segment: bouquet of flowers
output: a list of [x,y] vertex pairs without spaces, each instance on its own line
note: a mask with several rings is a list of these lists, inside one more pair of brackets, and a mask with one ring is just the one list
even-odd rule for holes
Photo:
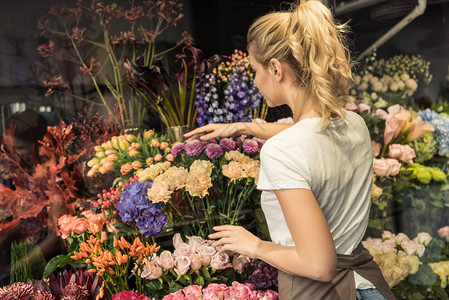
[[230,61],[224,62],[219,65],[208,74],[198,74],[196,86],[196,100],[195,104],[198,110],[197,122],[200,127],[209,123],[226,123],[250,121],[253,118],[265,118],[267,107],[262,102],[262,95],[258,92],[257,88],[254,84],[254,75],[249,65],[248,55],[241,51],[235,50],[231,57]]
[[127,134],[113,137],[108,141],[99,146],[95,146],[96,154],[87,164],[90,168],[86,176],[91,177],[101,174],[105,174],[109,172],[114,172],[119,175],[114,182],[123,181],[128,182],[131,177],[135,176],[138,170],[151,165],[156,162],[167,161],[173,161],[173,156],[170,152],[172,147],[165,135],[161,135],[155,134],[153,130],[147,130],[142,134],[135,136],[131,134]]
[[176,291],[193,284],[203,286],[213,282],[225,283],[233,281],[236,275],[234,269],[239,267],[242,261],[247,261],[247,259],[234,256],[232,263],[228,253],[220,251],[220,247],[212,247],[214,241],[206,240],[196,236],[189,236],[187,244],[183,241],[179,233],[174,235],[173,239],[174,251],[163,250],[159,255],[154,254],[149,259],[150,264],[142,269],[133,271],[139,276],[151,280],[147,286],[152,294],[163,296]]
[[164,297],[163,300],[186,299],[208,299],[239,300],[254,299],[273,300],[280,299],[277,292],[270,290],[265,291],[257,289],[255,285],[248,283],[244,283],[244,284],[234,281],[230,287],[224,284],[209,284],[205,289],[198,285],[194,285],[188,286],[181,290],[179,290]]
[[[243,209],[247,207],[248,201],[252,196],[257,182],[260,163],[258,159],[258,154],[264,141],[253,138],[245,138],[238,140],[226,138],[217,143],[212,141],[206,142],[195,140],[185,143],[178,143],[173,146],[172,155],[176,158],[171,165],[163,163],[152,166],[138,173],[140,180],[153,180],[153,185],[148,191],[148,196],[151,201],[168,203],[173,223],[179,224],[187,235],[196,235],[204,237],[213,232],[212,228],[217,225],[227,224],[236,225],[241,222]],[[194,222],[185,222],[192,218]]]

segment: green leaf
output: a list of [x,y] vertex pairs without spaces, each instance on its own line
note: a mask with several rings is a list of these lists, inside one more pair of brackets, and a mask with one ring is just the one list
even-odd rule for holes
[[208,282],[212,281],[211,280],[211,276],[208,270],[206,269],[208,268],[203,267],[200,271],[203,278]]
[[113,224],[114,227],[122,232],[128,233],[133,232],[136,230],[132,227],[124,223],[121,222],[117,222]]
[[192,282],[197,285],[204,286],[205,284],[205,282],[204,277],[200,276],[199,276]]
[[433,292],[434,292],[436,297],[441,300],[449,300],[449,297],[445,290],[439,286],[434,286],[433,288]]
[[151,281],[147,282],[146,286],[151,292],[155,291],[159,291],[163,289],[163,281],[157,280],[149,280]]
[[176,281],[170,281],[169,284],[169,293],[172,293],[177,291],[178,290],[182,289],[183,287],[175,282]]
[[50,260],[47,264],[44,271],[43,276],[44,278],[49,276],[50,274],[56,270],[56,269],[65,267],[66,265],[70,263],[72,259],[71,259],[69,255],[58,255]]

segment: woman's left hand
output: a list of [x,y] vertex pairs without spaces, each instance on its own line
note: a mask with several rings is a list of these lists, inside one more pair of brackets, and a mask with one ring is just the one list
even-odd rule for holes
[[242,254],[247,256],[251,258],[256,258],[256,252],[259,246],[262,241],[257,237],[247,230],[240,226],[226,225],[216,226],[212,229],[216,230],[216,232],[209,235],[209,238],[214,239],[219,239],[212,245],[215,246],[223,245],[221,251],[228,250]]

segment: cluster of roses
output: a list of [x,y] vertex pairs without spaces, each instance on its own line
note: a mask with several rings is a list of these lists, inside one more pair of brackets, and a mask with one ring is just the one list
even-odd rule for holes
[[198,285],[194,285],[188,286],[181,290],[179,290],[164,297],[163,300],[168,300],[199,299],[199,300],[204,299],[243,300],[247,299],[250,300],[274,300],[279,298],[278,294],[274,291],[270,290],[264,291],[256,289],[255,285],[248,283],[242,284],[234,281],[230,287],[224,284],[217,284],[211,283],[205,289]]
[[[429,123],[422,120],[417,113],[409,110],[405,110],[401,105],[394,105],[387,108],[388,113],[382,117],[386,119],[384,137],[384,147],[379,143],[372,141],[374,157],[381,156],[381,158],[375,158],[373,162],[373,168],[376,175],[381,176],[394,176],[399,173],[403,162],[411,164],[415,156],[415,152],[413,148],[406,144],[415,140],[425,133],[430,131],[434,131],[434,127]],[[383,157],[386,153],[388,149],[388,158]]]
[[99,174],[104,174],[113,171],[125,176],[134,175],[135,171],[139,170],[145,165],[151,166],[154,162],[167,161],[173,161],[174,156],[170,153],[171,149],[168,141],[164,141],[165,137],[158,137],[152,129],[144,132],[142,136],[135,136],[131,134],[127,134],[113,137],[108,141],[99,146],[95,147],[96,152],[95,157],[90,160],[87,164],[91,168],[86,175],[89,177],[93,177]]
[[220,247],[215,247],[211,245],[215,242],[210,240],[205,240],[200,237],[194,236],[189,236],[187,244],[183,240],[178,232],[173,238],[173,244],[175,249],[173,253],[167,250],[162,251],[160,255],[155,254],[150,258],[151,267],[145,267],[140,275],[142,278],[151,279],[157,279],[166,276],[172,270],[178,275],[186,275],[190,270],[195,271],[199,270],[204,267],[207,268],[212,268],[216,270],[223,270],[232,267],[238,271],[243,269],[244,265],[250,260],[246,257],[237,255],[233,257],[232,264],[229,256],[226,252],[220,251]]
[[84,233],[84,232],[88,231],[94,234],[98,233],[104,229],[102,228],[106,225],[107,230],[110,232],[115,232],[119,231],[114,227],[115,220],[111,220],[107,221],[105,217],[102,213],[96,214],[90,210],[86,210],[81,213],[82,217],[78,218],[79,217],[69,215],[65,215],[61,216],[58,220],[58,224],[62,239],[66,239],[72,232],[79,235]]
[[388,231],[384,231],[381,238],[369,238],[361,243],[369,250],[374,259],[381,269],[384,276],[390,287],[393,287],[403,280],[410,274],[414,274],[417,272],[420,265],[419,257],[422,257],[425,251],[425,247],[429,244],[432,238],[428,233],[420,233],[411,241],[408,236],[402,233],[396,235]]

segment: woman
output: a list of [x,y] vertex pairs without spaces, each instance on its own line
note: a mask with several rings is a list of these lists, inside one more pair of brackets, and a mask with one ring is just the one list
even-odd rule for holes
[[265,98],[269,106],[288,105],[293,112],[296,123],[292,126],[281,124],[211,124],[188,133],[185,137],[206,139],[242,134],[252,135],[268,139],[260,152],[261,166],[258,187],[262,192],[261,204],[267,220],[272,242],[263,241],[241,227],[224,225],[216,227],[210,238],[218,239],[214,245],[223,245],[223,250],[229,250],[263,260],[279,269],[279,299],[395,299],[378,267],[365,248],[360,244],[368,224],[372,181],[372,161],[373,157],[369,133],[363,119],[355,113],[343,109],[345,103],[352,100],[345,94],[353,84],[348,51],[343,42],[342,33],[345,27],[334,23],[330,10],[318,0],[309,0],[293,5],[289,11],[271,13],[256,20],[250,28],[247,37],[250,63],[255,73],[255,83]]

